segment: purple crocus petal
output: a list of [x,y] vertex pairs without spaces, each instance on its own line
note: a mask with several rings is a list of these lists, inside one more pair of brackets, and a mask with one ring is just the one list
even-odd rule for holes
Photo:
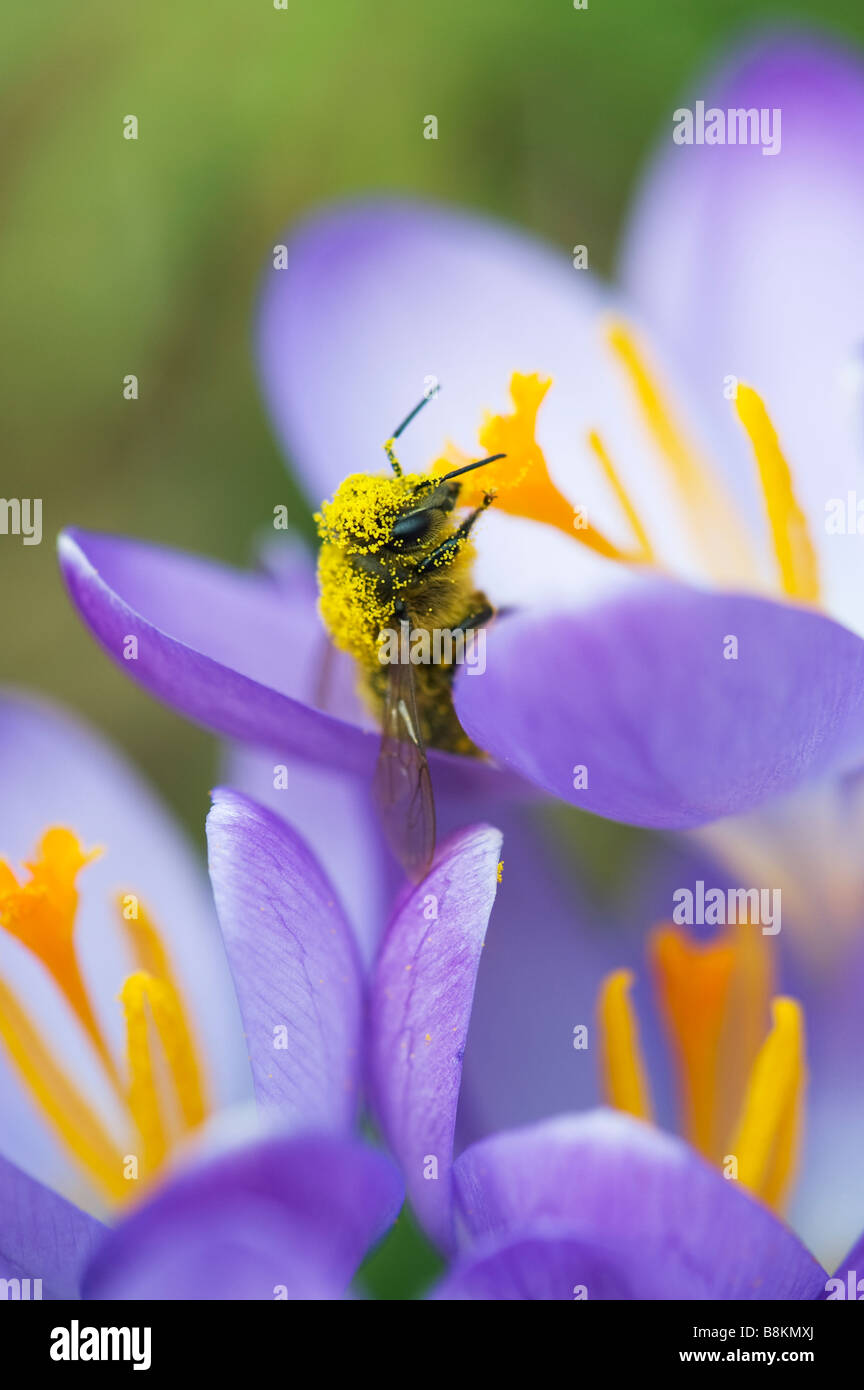
[[[208,1097],[215,1106],[239,1100],[249,1091],[249,1078],[235,998],[220,939],[209,883],[191,843],[137,772],[114,749],[85,724],[43,700],[8,691],[0,693],[0,853],[20,875],[47,828],[62,825],[74,831],[87,848],[102,847],[103,854],[80,874],[76,946],[94,1009],[117,1057],[122,1057],[125,1041],[122,1011],[116,1000],[120,986],[134,965],[125,941],[118,896],[134,893],[159,929],[175,968],[204,1065]],[[0,931],[0,973],[16,990],[78,1087],[111,1120],[116,1099],[91,1050],[42,967],[7,933]],[[81,1185],[66,1151],[61,1148],[6,1061],[5,1049],[0,1048],[0,1148],[6,1157],[50,1187],[77,1194]]]
[[[95,637],[124,670],[152,693],[192,719],[228,737],[273,750],[282,760],[294,758],[372,780],[380,741],[379,732],[314,708],[315,690],[326,648],[317,614],[308,597],[294,605],[287,603],[283,586],[264,575],[238,573],[208,560],[122,538],[70,530],[60,535],[60,564],[73,601]],[[467,795],[483,785],[501,795],[524,798],[528,790],[514,778],[505,778],[487,763],[435,751],[430,757],[435,783]],[[123,658],[132,637],[137,639],[137,657]]]
[[360,1059],[361,971],[353,934],[333,889],[310,850],[287,822],[236,791],[218,789],[207,822],[210,873],[216,905],[239,1003],[259,1104],[295,1129],[348,1129],[352,1124],[357,1106]]
[[[706,857],[695,858],[681,841],[651,846],[650,882],[632,867],[629,893],[602,908],[591,902],[577,861],[550,844],[548,812],[538,817],[530,808],[507,812],[497,818],[504,840],[502,876],[479,969],[464,1064],[457,1125],[457,1149],[497,1130],[524,1125],[563,1111],[589,1109],[604,1101],[595,1049],[576,1046],[575,1032],[584,1025],[593,1034],[598,994],[605,975],[626,966],[634,972],[633,997],[656,1116],[671,1127],[678,1110],[668,1044],[653,991],[646,953],[646,931],[671,915],[674,888],[701,880],[725,887],[726,879]],[[578,846],[581,825],[576,812],[561,807],[554,822],[560,844]]]
[[616,1249],[608,1242],[597,1245],[552,1223],[539,1223],[532,1233],[513,1240],[483,1242],[460,1260],[431,1296],[433,1301],[570,1301],[589,1298],[593,1301],[626,1301],[639,1299],[657,1301],[686,1301],[695,1298],[693,1274],[683,1262],[658,1261],[655,1250],[644,1251],[631,1245]]
[[[564,248],[558,253],[491,221],[439,206],[394,197],[328,209],[294,230],[288,239],[287,267],[269,270],[262,295],[258,328],[258,360],[265,397],[277,430],[315,502],[333,490],[347,473],[386,468],[382,444],[435,375],[443,384],[441,395],[412,424],[403,450],[411,468],[423,470],[440,454],[447,437],[472,449],[485,407],[501,399],[514,369],[550,373],[591,371],[591,359],[576,346],[602,301],[590,278],[574,271]],[[387,326],[379,336],[366,331],[374,322]]]
[[233,744],[225,752],[223,781],[269,808],[295,828],[309,846],[332,883],[343,886],[342,895],[365,966],[374,959],[395,889],[392,881],[398,874],[398,867],[384,844],[370,786],[355,778],[293,760],[286,764],[287,775],[274,787],[273,758],[260,751]]
[[390,925],[375,969],[370,991],[369,1054],[370,1083],[375,1109],[391,1147],[401,1165],[412,1206],[434,1239],[446,1249],[451,1245],[450,1175],[457,1104],[474,987],[489,914],[494,903],[501,834],[487,826],[474,826],[452,837],[441,849],[429,876],[402,902]]
[[[635,824],[680,829],[730,815],[790,790],[810,774],[857,765],[864,751],[864,646],[858,637],[816,612],[747,596],[703,592],[656,581],[589,610],[516,616],[497,623],[488,636],[486,672],[480,677],[457,676],[454,702],[465,731],[498,760],[557,796],[603,816]],[[587,786],[574,789],[574,770],[587,768]],[[737,660],[723,656],[732,637],[737,640]]]
[[75,1299],[80,1297],[80,1272],[95,1253],[106,1231],[100,1223],[33,1179],[0,1155],[0,1279],[22,1279],[41,1280],[41,1294],[30,1290],[30,1297],[48,1299]]
[[292,1139],[271,1137],[185,1171],[118,1226],[101,1247],[84,1276],[84,1298],[116,1300],[315,1300],[341,1297],[368,1247],[381,1237],[396,1218],[404,1194],[398,1173],[386,1156],[356,1141],[306,1134]]
[[671,117],[631,225],[624,262],[625,286],[689,378],[707,421],[713,422],[719,460],[756,503],[753,466],[743,436],[722,388],[729,374],[755,386],[764,397],[796,474],[796,488],[818,545],[831,608],[850,624],[862,627],[862,564],[854,536],[826,536],[826,503],[856,488],[860,463],[864,359],[864,69],[858,58],[820,37],[779,34],[747,47],[727,68],[695,87],[685,104],[703,100],[707,109],[781,111],[780,152],[766,156],[758,145],[674,145]]
[[681,1141],[620,1113],[602,1110],[579,1116],[562,1116],[525,1129],[500,1133],[467,1149],[454,1164],[453,1187],[458,1216],[473,1240],[516,1239],[551,1233],[580,1240],[598,1252],[609,1250],[615,1263],[628,1251],[633,1298],[654,1297],[659,1270],[694,1299],[804,1300],[817,1297],[825,1284],[825,1271],[781,1221]]
[[[289,608],[278,586],[267,577],[234,572],[214,563],[136,541],[70,530],[60,537],[60,562],[70,594],[85,622],[112,658],[154,695],[216,732],[326,765],[371,776],[377,744],[376,736],[311,706],[312,691],[297,695],[298,673],[305,677],[312,667],[316,649],[321,652],[321,629],[312,607]],[[123,659],[130,636],[138,639],[137,658]]]

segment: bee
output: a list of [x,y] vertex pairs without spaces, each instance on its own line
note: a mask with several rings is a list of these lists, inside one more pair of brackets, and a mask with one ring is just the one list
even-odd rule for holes
[[[471,531],[495,496],[488,490],[479,506],[457,520],[462,475],[505,456],[499,454],[467,464],[444,475],[405,474],[394,453],[396,440],[438,389],[437,384],[408,414],[384,445],[392,475],[354,474],[346,478],[315,518],[322,541],[318,565],[320,615],[336,648],[349,652],[359,664],[361,693],[379,718],[382,732],[373,790],[386,839],[411,880],[418,881],[427,873],[435,851],[435,809],[426,746],[468,755],[479,753],[459,724],[451,698],[455,669],[452,639],[461,633],[462,639],[491,620],[494,611],[486,596],[473,585]],[[440,660],[417,663],[409,658],[417,635],[451,634]],[[394,660],[383,655],[382,638],[395,633],[399,656]]]

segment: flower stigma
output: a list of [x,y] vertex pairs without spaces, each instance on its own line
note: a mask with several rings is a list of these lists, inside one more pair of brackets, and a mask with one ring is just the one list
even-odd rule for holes
[[[806,1077],[803,1010],[795,999],[774,995],[765,947],[743,925],[707,942],[696,941],[676,927],[658,927],[650,937],[648,950],[656,1004],[663,1023],[676,1074],[681,1132],[692,1146],[772,1208],[782,1211],[794,1180],[801,1144],[802,1114]],[[635,979],[629,970],[615,970],[602,981],[597,1001],[602,1087],[608,1105],[651,1123],[655,1116],[631,991]]]

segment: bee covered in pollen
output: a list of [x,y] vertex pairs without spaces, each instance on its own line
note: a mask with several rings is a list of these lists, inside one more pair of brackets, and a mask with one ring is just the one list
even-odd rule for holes
[[[430,867],[435,847],[435,814],[426,746],[469,756],[479,753],[460,725],[453,706],[454,650],[491,618],[494,612],[486,596],[473,585],[471,529],[496,495],[490,488],[477,505],[457,519],[463,475],[504,457],[503,453],[465,464],[445,474],[404,474],[394,453],[395,441],[437,390],[437,384],[406,417],[385,444],[392,475],[354,474],[346,478],[315,518],[322,541],[318,567],[321,617],[335,646],[355,657],[360,673],[360,693],[381,721],[382,737],[375,779],[375,794],[387,841],[411,878],[419,881]],[[418,658],[416,638],[429,634],[425,651],[439,654],[438,659]],[[397,634],[398,657],[385,655],[383,639]]]

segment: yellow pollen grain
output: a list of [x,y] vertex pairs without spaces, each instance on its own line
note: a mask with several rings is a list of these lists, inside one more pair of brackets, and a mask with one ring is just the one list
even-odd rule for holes
[[737,1159],[739,1180],[770,1207],[781,1209],[794,1178],[800,1149],[803,1105],[806,1077],[803,1012],[798,1001],[782,996],[773,1001],[771,1030],[754,1063],[737,1132],[729,1150]]
[[378,634],[391,623],[394,595],[387,595],[377,576],[355,563],[355,556],[373,556],[391,541],[394,522],[428,479],[419,474],[394,476],[354,474],[344,479],[331,500],[325,501],[315,519],[322,542],[318,560],[319,614],[336,647],[347,652],[363,665],[375,667],[378,661]]
[[806,518],[795,496],[790,469],[781,448],[777,434],[762,399],[752,387],[739,383],[735,401],[737,415],[748,436],[759,472],[782,590],[789,597],[805,602],[818,603],[820,598],[819,566]]
[[611,1106],[641,1119],[652,1120],[653,1112],[637,1021],[630,997],[633,980],[632,971],[618,970],[608,975],[601,984],[597,1006],[600,1053],[601,1080],[605,1097]]
[[396,477],[371,474],[353,474],[344,479],[331,500],[325,501],[315,519],[321,540],[352,550],[356,553],[373,553],[390,541],[394,522],[414,495],[417,488],[427,481],[423,475],[415,474]]

